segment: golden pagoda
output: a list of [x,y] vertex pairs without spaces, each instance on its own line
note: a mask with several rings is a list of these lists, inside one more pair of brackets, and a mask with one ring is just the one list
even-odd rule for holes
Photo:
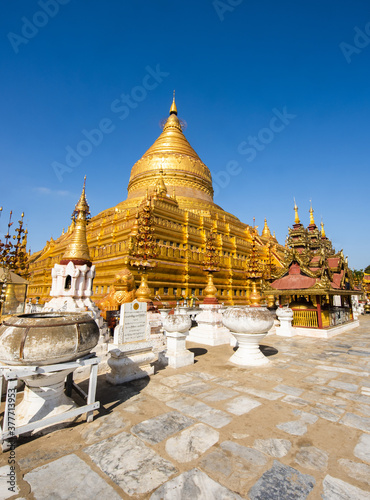
[[[173,301],[181,297],[195,296],[201,301],[206,283],[205,275],[203,271],[207,240],[212,232],[218,235],[215,240],[218,254],[219,269],[214,278],[219,300],[227,304],[247,304],[249,293],[245,273],[253,242],[252,235],[256,230],[224,210],[213,202],[212,174],[188,142],[183,132],[174,98],[162,132],[154,143],[134,165],[129,179],[127,199],[116,206],[105,210],[92,218],[86,230],[89,255],[96,268],[96,277],[94,281],[94,300],[100,300],[109,292],[118,272],[123,269],[131,253],[134,239],[138,231],[137,215],[143,206],[150,206],[153,222],[153,234],[157,250],[155,267],[149,269],[147,277],[152,299],[156,296],[163,301]],[[32,281],[29,290],[29,297],[41,297],[44,301],[49,293],[51,282],[51,268],[67,256],[70,243],[77,237],[77,220],[57,240],[48,242],[43,250],[31,256]],[[254,242],[261,264],[266,264],[270,257],[275,265],[280,267],[284,256],[284,249],[271,234],[266,221],[262,235],[255,235]],[[137,287],[140,282],[138,272],[133,269]],[[272,257],[269,248],[268,242],[273,243]]]

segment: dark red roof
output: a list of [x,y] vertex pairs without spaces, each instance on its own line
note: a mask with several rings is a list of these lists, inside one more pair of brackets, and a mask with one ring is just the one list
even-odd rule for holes
[[300,274],[290,274],[274,281],[271,285],[273,288],[278,289],[284,290],[289,289],[295,290],[300,289],[306,289],[311,287],[315,285],[317,281],[315,278],[311,278]]
[[330,268],[337,268],[339,264],[340,259],[336,257],[334,258],[328,258],[328,264]]
[[333,288],[338,289],[340,288],[341,281],[344,273],[344,270],[343,270],[339,273],[337,273],[333,274],[333,282],[331,283]]

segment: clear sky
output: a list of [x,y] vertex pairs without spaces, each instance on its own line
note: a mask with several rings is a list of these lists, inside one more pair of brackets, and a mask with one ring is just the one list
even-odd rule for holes
[[327,236],[331,238],[336,249],[349,256],[350,267],[363,268],[370,264],[369,200],[370,118],[370,12],[368,0],[314,0],[303,2],[288,0],[161,0],[109,1],[88,0],[4,0],[0,7],[0,118],[1,204],[0,234],[5,231],[10,209],[17,220],[23,210],[29,233],[28,241],[32,251],[40,250],[50,237],[57,238],[68,225],[86,173],[88,199],[93,215],[126,199],[130,169],[160,134],[159,122],[168,115],[174,88],[180,118],[187,122],[186,137],[213,174],[216,204],[252,225],[254,216],[261,231],[264,217],[282,245],[294,220],[293,201],[295,196],[302,224],[308,225],[311,199],[317,225],[323,220]]

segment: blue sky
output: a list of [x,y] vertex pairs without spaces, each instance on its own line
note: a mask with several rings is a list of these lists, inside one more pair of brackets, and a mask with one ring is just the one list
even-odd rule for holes
[[[370,264],[369,200],[370,34],[370,11],[368,1],[337,1],[207,0],[137,0],[133,2],[85,0],[2,1],[0,21],[0,116],[1,206],[0,233],[4,233],[10,209],[17,220],[24,210],[32,252],[41,249],[50,237],[57,238],[68,225],[86,173],[88,199],[93,215],[126,199],[130,169],[162,131],[158,123],[168,115],[174,88],[180,117],[187,122],[186,137],[212,172],[216,194],[215,202],[250,225],[254,217],[261,230],[264,217],[282,245],[294,218],[294,196],[302,223],[308,225],[311,199],[317,226],[323,218],[326,232],[337,250],[343,249],[351,267],[362,268]],[[66,159],[67,152],[77,148],[83,155]]]

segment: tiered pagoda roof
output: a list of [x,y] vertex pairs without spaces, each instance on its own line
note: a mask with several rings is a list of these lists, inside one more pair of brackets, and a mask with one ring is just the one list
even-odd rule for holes
[[288,246],[285,255],[283,266],[275,276],[275,280],[266,287],[266,292],[282,295],[292,295],[304,293],[308,295],[339,294],[348,294],[350,290],[355,290],[352,274],[348,267],[347,259],[343,255],[343,251],[335,252],[330,241],[326,236],[322,222],[320,231],[317,227],[314,220],[312,206],[310,210],[310,224],[306,229],[299,220],[298,209],[295,203],[295,220],[292,228],[289,228]]

